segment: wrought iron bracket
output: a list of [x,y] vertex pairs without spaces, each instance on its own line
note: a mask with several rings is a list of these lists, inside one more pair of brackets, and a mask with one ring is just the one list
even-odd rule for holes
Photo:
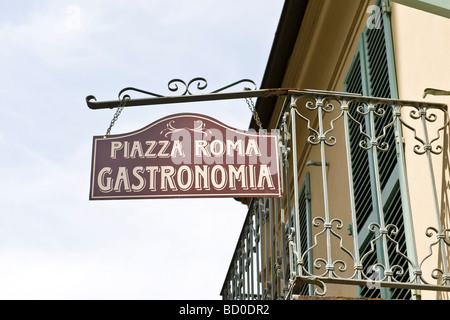
[[[174,79],[168,82],[168,89],[179,95],[167,96],[132,87],[127,87],[119,91],[118,100],[98,101],[94,95],[88,95],[85,99],[87,104],[90,109],[107,109],[118,108],[123,100],[127,99],[125,107],[152,105],[180,103],[220,100],[251,98],[266,98],[280,96],[285,96],[291,93],[312,93],[322,95],[332,95],[338,97],[351,96],[355,96],[354,94],[317,90],[290,88],[281,88],[257,89],[255,82],[249,79],[242,79],[206,94],[199,93],[193,94],[194,90],[201,92],[207,88],[207,82],[205,78],[198,77],[186,82],[180,79]],[[226,90],[241,84],[246,84],[242,91],[226,92]],[[149,96],[151,98],[131,98],[129,92],[135,92]],[[392,99],[387,99],[368,97],[378,103],[387,102],[392,102]],[[395,100],[395,102],[410,104],[415,105],[410,101]],[[429,102],[430,106],[436,105]],[[426,91],[430,94],[434,92]]]
[[[133,87],[127,87],[121,90],[118,95],[118,100],[102,101],[97,101],[96,97],[92,95],[86,96],[86,103],[90,109],[109,109],[118,107],[123,99],[127,99],[126,107],[175,103],[194,102],[216,100],[234,99],[258,97],[269,97],[281,95],[287,95],[288,89],[266,89],[258,90],[254,81],[247,79],[243,79],[230,84],[206,94],[193,94],[193,86],[195,85],[197,91],[204,91],[207,87],[207,82],[205,78],[198,77],[186,82],[180,79],[174,79],[168,82],[168,90],[180,94],[172,96],[165,96]],[[128,92],[135,92],[146,95],[151,96],[150,98],[138,98],[132,99]],[[234,92],[223,92],[240,84],[246,84],[242,91]],[[248,87],[250,84],[251,88]]]
[[446,95],[444,96],[450,95],[450,90],[444,90],[431,88],[427,88],[424,90],[423,97],[424,98],[428,95]]

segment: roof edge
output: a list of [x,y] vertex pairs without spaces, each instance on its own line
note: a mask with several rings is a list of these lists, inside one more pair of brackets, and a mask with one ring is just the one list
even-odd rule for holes
[[[308,2],[308,0],[286,0],[284,4],[270,53],[260,88],[263,89],[280,88],[282,84],[289,60],[291,55],[301,26]],[[276,101],[276,97],[272,98],[265,98],[257,100],[255,108],[261,120],[263,127],[267,128],[275,106]],[[253,118],[250,123],[250,128],[258,129],[258,126]]]

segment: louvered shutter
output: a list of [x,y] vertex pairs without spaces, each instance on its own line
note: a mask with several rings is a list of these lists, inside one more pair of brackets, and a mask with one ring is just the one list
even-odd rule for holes
[[[368,224],[372,222],[379,222],[377,205],[374,186],[375,179],[379,179],[382,193],[384,217],[386,224],[393,223],[400,229],[397,240],[400,244],[401,252],[406,253],[406,242],[402,209],[394,128],[390,126],[383,141],[389,144],[389,151],[377,153],[379,165],[379,177],[375,176],[371,159],[367,151],[358,146],[361,139],[359,124],[352,122],[349,128],[355,197],[355,206],[357,218],[360,252],[363,256],[370,248],[370,242],[374,236],[368,229]],[[344,91],[370,96],[386,98],[398,98],[397,91],[391,39],[390,22],[386,14],[382,16],[380,28],[366,28],[360,37],[360,41],[344,83]],[[401,289],[393,290],[389,289],[375,290],[369,287],[361,287],[359,293],[362,297],[377,297],[410,299],[410,291]],[[392,121],[392,110],[386,108],[387,113],[384,117],[376,119],[375,128],[377,136],[382,135],[383,128]],[[371,255],[364,263],[364,268],[369,275],[369,268],[378,262],[384,264],[381,246],[379,244],[376,248],[377,255]],[[406,272],[408,268],[407,261],[401,260],[394,247],[390,246],[387,250],[391,265],[400,265]],[[365,116],[357,113],[355,106],[350,106],[352,116],[362,125],[364,131],[368,132],[369,123]],[[381,0],[376,3],[381,9]],[[402,277],[408,277],[408,271]]]

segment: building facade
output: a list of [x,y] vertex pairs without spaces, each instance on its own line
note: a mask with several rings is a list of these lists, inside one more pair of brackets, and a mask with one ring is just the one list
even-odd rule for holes
[[[270,98],[258,98],[256,109],[264,129],[279,131],[284,195],[280,198],[242,199],[250,208],[220,295],[225,299],[292,299],[307,295],[399,299],[450,299],[450,241],[448,113],[450,82],[450,40],[450,8],[433,1],[366,1],[298,0],[285,3],[261,86],[264,89],[283,88],[283,94]],[[249,127],[257,128],[253,119]]]

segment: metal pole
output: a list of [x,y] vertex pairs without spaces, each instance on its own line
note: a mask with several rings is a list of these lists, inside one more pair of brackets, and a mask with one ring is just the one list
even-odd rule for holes
[[296,99],[292,96],[291,107],[291,129],[292,151],[293,174],[294,190],[293,194],[294,198],[294,205],[295,227],[296,247],[297,263],[296,261],[297,269],[297,275],[303,275],[302,265],[303,266],[302,252],[300,231],[299,210],[299,201],[298,196],[299,192],[298,181],[298,167],[296,133],[297,135],[296,126],[296,122],[295,118],[296,114]]

